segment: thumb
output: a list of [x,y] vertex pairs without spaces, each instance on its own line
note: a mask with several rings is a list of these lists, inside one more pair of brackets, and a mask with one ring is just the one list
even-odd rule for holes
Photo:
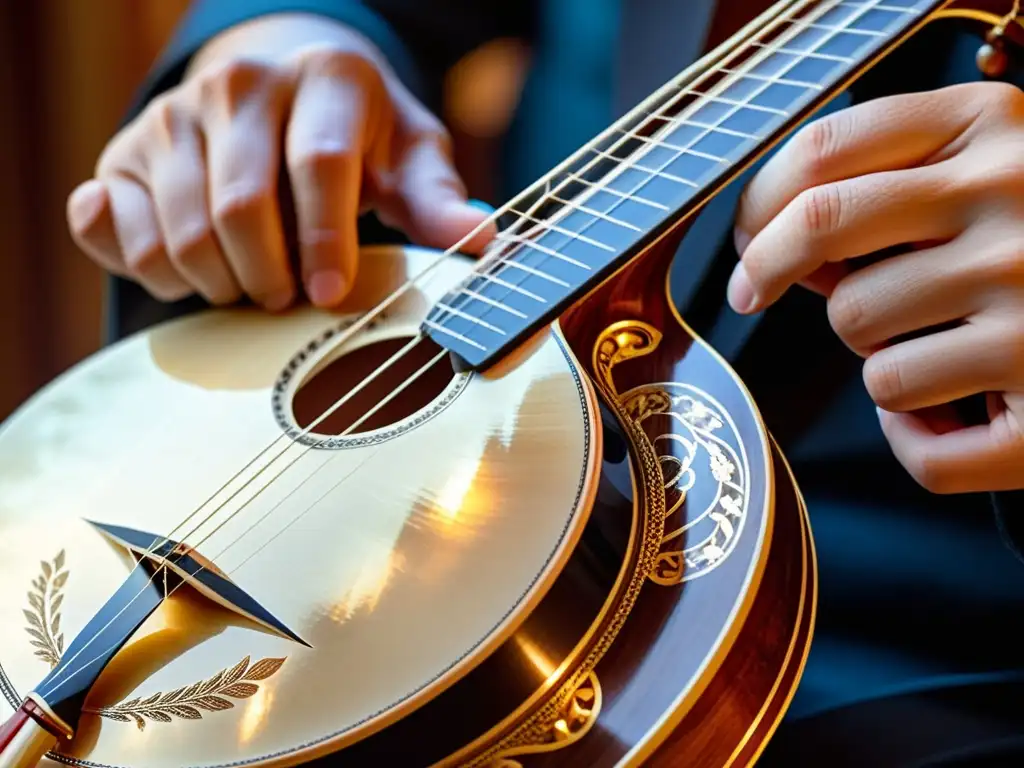
[[468,238],[458,249],[462,252],[479,255],[497,233],[496,223],[489,221],[492,211],[484,209],[479,203],[468,201],[464,187],[447,154],[437,140],[425,139],[413,145],[402,160],[398,182],[397,218],[401,227],[412,241],[427,247],[447,249]]

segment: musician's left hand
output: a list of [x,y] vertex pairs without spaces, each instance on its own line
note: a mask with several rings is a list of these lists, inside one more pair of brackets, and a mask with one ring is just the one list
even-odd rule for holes
[[[729,302],[738,312],[759,312],[796,283],[827,296],[830,324],[847,346],[866,359],[862,372],[868,392],[879,407],[881,426],[896,456],[921,485],[937,493],[1024,489],[1024,92],[1001,83],[975,83],[926,93],[883,98],[834,113],[805,126],[761,169],[745,190],[737,217],[736,242],[741,258],[729,286]],[[964,427],[949,403],[977,393],[987,393],[990,424]],[[899,254],[860,267],[852,260],[900,245]]]

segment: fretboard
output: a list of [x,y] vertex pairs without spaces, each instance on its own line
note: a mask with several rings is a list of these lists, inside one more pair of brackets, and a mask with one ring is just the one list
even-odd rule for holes
[[912,32],[944,0],[793,0],[783,13],[698,77],[685,77],[661,90],[653,108],[645,103],[508,206],[499,233],[472,276],[434,305],[422,328],[438,344],[455,353],[469,369],[482,369],[492,365],[632,258],[670,226],[691,213],[763,151],[847,83],[864,65]]

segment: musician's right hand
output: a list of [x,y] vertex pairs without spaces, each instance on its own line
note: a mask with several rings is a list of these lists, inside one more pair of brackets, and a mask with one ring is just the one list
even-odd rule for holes
[[[269,310],[282,310],[296,300],[299,279],[314,305],[335,306],[354,284],[358,252],[356,220],[359,213],[374,208],[384,223],[401,229],[415,242],[442,249],[457,243],[483,221],[486,214],[466,202],[465,191],[449,157],[449,138],[442,124],[406,89],[370,41],[336,22],[311,16],[277,14],[240,25],[213,39],[196,55],[183,82],[155,99],[109,143],[99,159],[94,178],[77,187],[68,199],[67,218],[77,245],[104,268],[137,281],[160,300],[177,300],[196,292],[215,304],[232,303],[245,294]],[[280,168],[288,174],[297,221],[301,275],[291,275],[282,228],[277,182]],[[476,251],[492,236],[489,229],[476,235],[464,251]]]

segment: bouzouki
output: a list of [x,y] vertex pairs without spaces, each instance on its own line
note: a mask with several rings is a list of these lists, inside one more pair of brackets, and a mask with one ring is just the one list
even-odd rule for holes
[[52,383],[19,409],[0,430],[0,723],[0,767],[51,764],[102,767],[294,765],[324,758],[333,766],[748,765],[755,761],[784,713],[802,672],[815,621],[816,575],[812,538],[797,485],[746,389],[722,358],[687,327],[669,299],[668,270],[692,214],[797,124],[922,25],[945,4],[936,0],[783,0],[662,88],[495,215],[499,233],[481,261],[410,247],[368,247],[352,298],[335,313],[302,308],[271,318],[254,309],[215,309],[155,327],[99,352]]

